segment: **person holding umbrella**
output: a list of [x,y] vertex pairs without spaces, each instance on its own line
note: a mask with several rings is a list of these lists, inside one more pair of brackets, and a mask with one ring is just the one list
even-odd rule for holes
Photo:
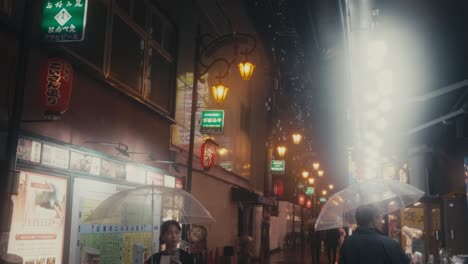
[[162,223],[161,228],[160,238],[161,242],[165,245],[165,250],[164,250],[153,255],[147,260],[145,264],[193,264],[194,260],[190,254],[183,250],[178,248],[177,247],[181,239],[181,229],[180,225],[177,221],[173,220],[169,220]]
[[377,207],[373,205],[364,205],[357,208],[355,216],[358,227],[352,235],[346,238],[341,248],[339,264],[353,264],[358,263],[362,264],[366,263],[373,264],[409,264],[410,260],[405,254],[399,244],[386,236],[381,232],[383,224],[382,221],[382,216],[380,215]]

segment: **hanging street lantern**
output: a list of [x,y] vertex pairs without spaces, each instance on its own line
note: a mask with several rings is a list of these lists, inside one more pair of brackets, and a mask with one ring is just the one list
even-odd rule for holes
[[283,190],[284,190],[282,181],[278,180],[274,183],[273,187],[273,191],[274,195],[278,197],[283,195]]
[[315,179],[311,177],[311,178],[308,179],[309,183],[309,184],[313,185],[315,181]]
[[334,187],[335,186],[331,184],[328,186],[331,191]]
[[322,193],[322,195],[327,195],[327,191],[325,190],[323,190]]
[[212,87],[212,92],[214,100],[218,103],[223,103],[226,98],[229,88],[221,83],[218,84],[213,86]]
[[302,177],[305,179],[307,179],[309,175],[309,172],[305,170],[303,171],[302,172]]
[[217,145],[214,141],[210,139],[206,139],[204,143],[202,144],[201,149],[200,162],[201,166],[205,171],[209,171],[215,165],[216,151],[216,145]]
[[238,64],[239,71],[241,76],[243,80],[250,80],[251,77],[255,68],[255,65],[250,62],[246,61]]
[[318,172],[318,176],[321,177],[324,175],[324,171],[323,170],[319,170]]
[[317,162],[314,162],[312,165],[314,169],[314,170],[318,170],[320,166],[321,165]]
[[65,60],[60,58],[49,58],[43,67],[40,82],[39,93],[40,93],[39,97],[44,110],[44,114],[46,119],[56,120],[61,118],[62,114],[68,110],[72,92],[73,74],[73,69],[71,64]]
[[302,206],[305,204],[305,195],[301,194],[299,195],[298,196],[298,204]]
[[293,143],[297,145],[298,144],[301,142],[302,136],[301,134],[297,133],[296,133],[292,135]]
[[277,150],[279,157],[282,157],[280,158],[284,157],[284,156],[286,152],[286,147],[284,146],[279,146],[278,145]]
[[310,209],[311,207],[312,209],[312,202],[309,198],[306,203],[306,207]]

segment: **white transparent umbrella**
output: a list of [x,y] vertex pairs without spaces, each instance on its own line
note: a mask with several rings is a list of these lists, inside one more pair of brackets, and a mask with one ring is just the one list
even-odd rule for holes
[[355,212],[358,207],[365,205],[374,204],[383,216],[397,210],[404,208],[408,205],[417,202],[424,194],[424,192],[410,185],[393,180],[373,179],[371,180],[366,180],[362,182],[354,184],[339,192],[330,197],[322,209],[315,224],[316,230],[324,230],[347,226],[349,226],[355,223]]
[[178,189],[156,186],[145,186],[121,191],[111,196],[98,205],[89,216],[86,221],[90,223],[99,224],[113,224],[120,225],[143,224],[152,224],[154,217],[163,218],[161,207],[168,208],[172,211],[177,213],[169,217],[184,224],[207,223],[215,221],[208,210],[191,194],[185,191]]

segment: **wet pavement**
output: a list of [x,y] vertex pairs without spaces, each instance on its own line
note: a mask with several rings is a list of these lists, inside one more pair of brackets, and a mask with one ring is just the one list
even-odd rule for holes
[[[303,248],[289,249],[284,249],[276,252],[271,255],[270,262],[272,264],[278,264],[282,263],[287,264],[312,264],[312,253],[310,247],[305,247]],[[324,254],[322,249],[320,260],[320,264],[328,264],[327,258]]]

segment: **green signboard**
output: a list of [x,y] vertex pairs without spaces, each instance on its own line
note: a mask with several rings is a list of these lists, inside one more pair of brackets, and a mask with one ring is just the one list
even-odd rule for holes
[[223,134],[224,124],[224,110],[203,110],[202,112],[200,128],[200,132],[203,134]]
[[305,193],[306,195],[311,196],[314,194],[314,187],[308,187]]
[[324,203],[324,201],[325,203],[327,199],[325,198],[327,197],[320,197],[320,202]]
[[83,41],[85,34],[87,8],[87,0],[45,0],[43,6],[43,10],[41,26],[41,34],[44,40],[52,42],[64,42]]
[[283,160],[272,160],[270,169],[272,173],[284,173],[285,169],[285,161]]

